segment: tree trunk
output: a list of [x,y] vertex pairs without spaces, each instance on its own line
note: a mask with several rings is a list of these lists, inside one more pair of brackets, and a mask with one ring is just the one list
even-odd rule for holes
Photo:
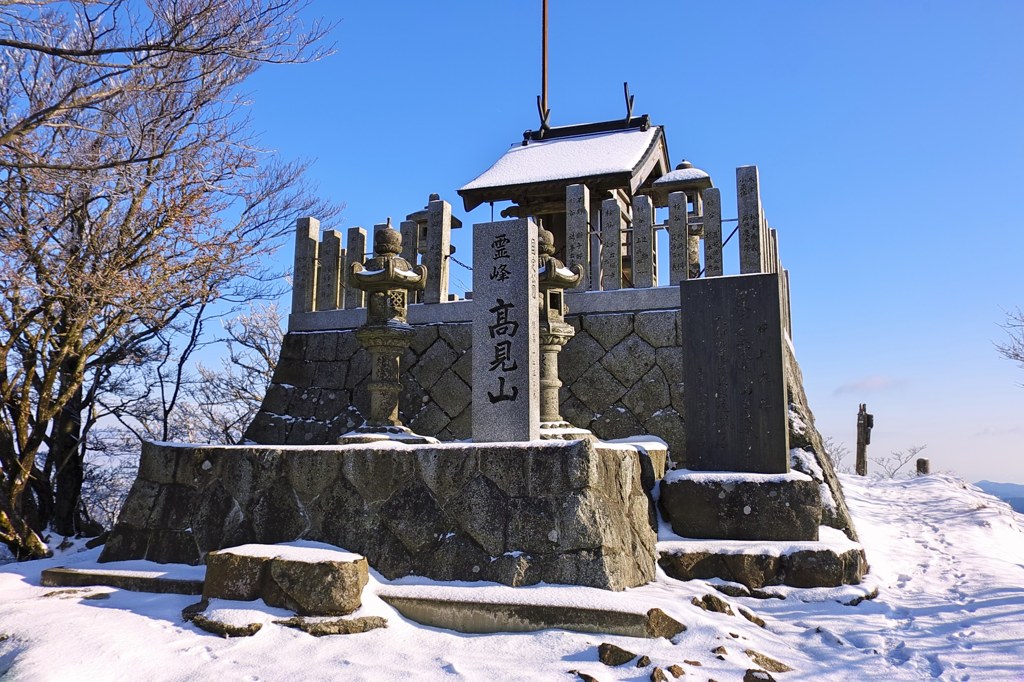
[[78,520],[78,511],[84,475],[84,453],[80,445],[82,428],[83,390],[80,384],[73,396],[62,410],[55,421],[50,444],[50,455],[55,463],[55,494],[52,525],[54,531],[65,536],[74,535],[80,531]]

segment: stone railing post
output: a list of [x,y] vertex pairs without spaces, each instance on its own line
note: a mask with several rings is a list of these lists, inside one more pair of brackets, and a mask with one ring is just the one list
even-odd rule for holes
[[[346,273],[352,272],[352,266],[357,263],[361,265],[366,254],[366,231],[359,227],[352,227],[347,230],[347,248],[345,266]],[[364,292],[356,287],[348,286],[345,291],[344,304],[345,309],[359,308],[363,306]]]
[[632,236],[632,271],[633,287],[638,288],[649,288],[657,285],[656,278],[654,251],[656,245],[653,226],[654,218],[654,208],[650,197],[645,195],[639,195],[634,198],[633,209]]
[[602,201],[602,210],[601,283],[602,290],[617,290],[621,288],[622,278],[622,231],[623,227],[622,206],[615,197]]
[[723,262],[723,249],[721,203],[721,196],[719,188],[710,188],[704,191],[704,201],[703,212],[705,277],[715,277],[724,275]]
[[316,294],[317,264],[319,244],[320,223],[316,218],[308,217],[298,218],[296,225],[296,237],[294,254],[293,279],[292,313],[299,313],[310,312],[316,309]]
[[319,251],[315,309],[319,311],[338,309],[344,295],[344,284],[341,273],[345,257],[345,251],[342,247],[342,232],[334,230],[324,232]]
[[669,211],[668,225],[670,285],[677,286],[679,282],[688,279],[688,244],[689,240],[688,227],[688,199],[685,192],[673,192],[668,195]]
[[444,200],[436,199],[428,203],[428,222],[426,240],[427,242],[423,262],[427,270],[427,281],[423,296],[424,304],[448,302],[449,280],[449,258],[451,247],[451,228],[452,220],[451,205]]
[[765,252],[764,225],[765,220],[759,190],[759,178],[757,166],[742,166],[736,169],[737,183],[737,201],[739,230],[740,274],[763,272]]
[[580,290],[587,291],[592,288],[591,275],[590,246],[590,193],[586,185],[576,184],[566,187],[566,238],[565,257],[567,263],[580,264],[584,270],[583,279],[579,286]]

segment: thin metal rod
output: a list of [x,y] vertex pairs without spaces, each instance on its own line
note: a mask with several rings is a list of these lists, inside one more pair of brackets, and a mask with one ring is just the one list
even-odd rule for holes
[[542,85],[541,108],[541,115],[546,118],[548,110],[547,63],[548,65],[548,0],[542,0]]

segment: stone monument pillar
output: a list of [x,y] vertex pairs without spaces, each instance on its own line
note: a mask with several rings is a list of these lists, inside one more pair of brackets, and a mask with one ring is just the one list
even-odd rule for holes
[[366,292],[367,304],[366,322],[356,333],[357,339],[372,355],[372,373],[368,388],[370,396],[370,414],[363,425],[339,438],[341,444],[396,440],[407,443],[438,443],[436,439],[415,434],[401,423],[398,413],[398,403],[401,390],[400,373],[400,358],[414,336],[414,329],[406,322],[409,290],[422,289],[426,279],[426,267],[414,266],[400,256],[402,240],[400,233],[392,228],[389,220],[388,224],[374,233],[374,256],[363,265],[357,262],[352,264],[349,281],[351,287]]

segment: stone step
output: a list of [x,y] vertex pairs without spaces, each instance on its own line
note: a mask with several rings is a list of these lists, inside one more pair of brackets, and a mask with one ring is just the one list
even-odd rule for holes
[[580,607],[566,604],[553,604],[521,602],[505,603],[464,599],[449,595],[439,596],[411,593],[405,588],[382,586],[378,591],[379,597],[407,618],[419,624],[473,634],[508,632],[526,632],[550,629],[559,629],[585,633],[597,633],[646,638],[671,638],[685,630],[685,626],[658,608],[648,610]]
[[40,583],[44,586],[64,587],[108,586],[135,592],[163,593],[170,594],[201,595],[203,590],[203,579],[167,577],[166,572],[156,571],[109,569],[80,569],[59,567],[42,570]]
[[751,589],[775,585],[786,585],[799,588],[834,587],[846,584],[858,584],[869,569],[862,546],[849,540],[841,531],[822,526],[820,530],[822,539],[818,541],[750,541],[728,540],[689,540],[661,541],[657,543],[658,563],[668,576],[680,580],[716,578],[742,584]]

